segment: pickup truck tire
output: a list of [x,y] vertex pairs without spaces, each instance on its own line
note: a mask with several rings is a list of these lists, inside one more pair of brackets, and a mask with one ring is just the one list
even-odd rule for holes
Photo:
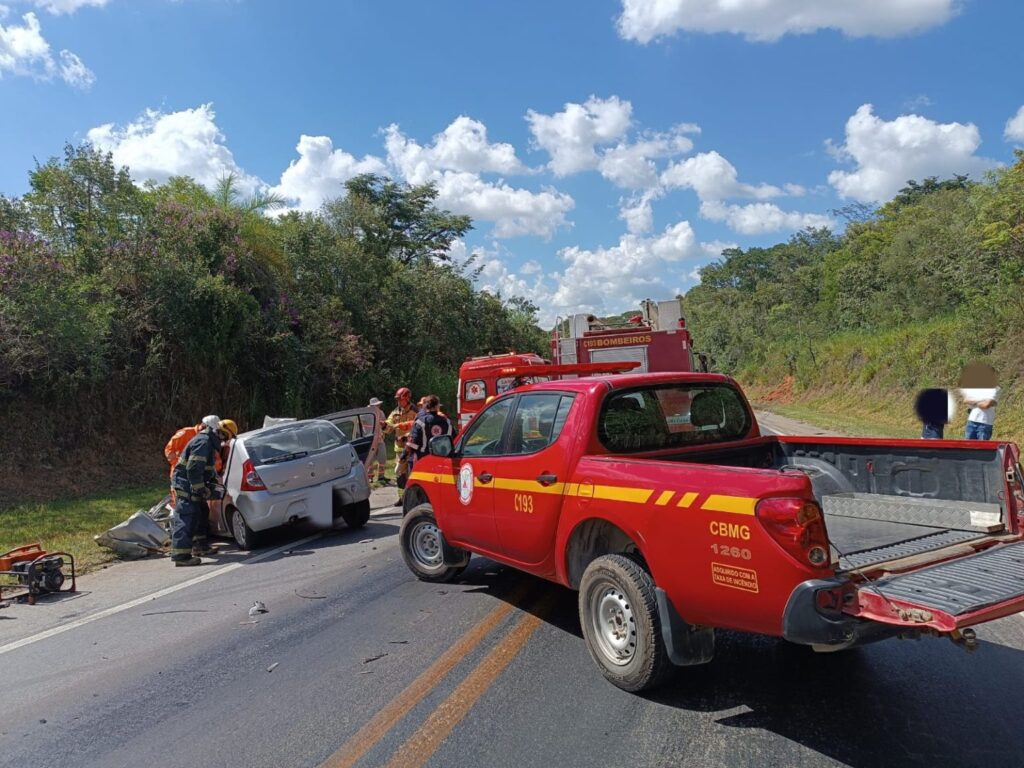
[[350,528],[356,529],[361,528],[366,525],[369,519],[371,510],[369,498],[360,502],[356,502],[342,507],[340,514],[346,525]]
[[449,566],[444,563],[441,540],[441,533],[429,503],[423,503],[412,508],[403,518],[399,534],[401,552],[407,566],[422,581],[443,583],[453,580],[465,570],[466,566]]
[[666,681],[674,670],[663,640],[653,579],[633,558],[617,554],[598,557],[589,564],[582,577],[579,592],[579,616],[584,638],[591,655],[607,679],[621,689],[632,692],[650,689]]

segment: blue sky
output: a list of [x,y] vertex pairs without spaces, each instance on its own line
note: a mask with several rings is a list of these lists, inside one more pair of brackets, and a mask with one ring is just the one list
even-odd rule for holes
[[291,207],[313,211],[354,173],[371,169],[416,183],[435,181],[445,207],[474,216],[476,227],[456,255],[477,251],[485,266],[480,285],[534,299],[546,320],[576,310],[623,311],[645,297],[666,298],[695,284],[694,269],[715,258],[724,245],[764,245],[784,240],[803,226],[829,224],[829,211],[849,202],[887,200],[908,178],[972,173],[1012,161],[1014,147],[1024,145],[1024,59],[1018,39],[1024,7],[1011,0],[602,0],[547,2],[240,0],[0,0],[0,194],[21,194],[33,163],[59,153],[65,141],[93,140],[142,179],[188,174],[207,184],[231,170],[250,188],[268,187],[288,197]]

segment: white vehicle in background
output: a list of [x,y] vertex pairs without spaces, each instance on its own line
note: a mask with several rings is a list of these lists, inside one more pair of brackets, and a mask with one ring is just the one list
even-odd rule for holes
[[349,527],[360,528],[368,522],[370,511],[370,490],[365,471],[352,444],[337,426],[322,418],[288,422],[238,435],[232,442],[222,479],[226,494],[222,500],[211,502],[211,532],[231,536],[243,550],[257,546],[259,535],[271,528],[301,522],[328,529],[341,517]]

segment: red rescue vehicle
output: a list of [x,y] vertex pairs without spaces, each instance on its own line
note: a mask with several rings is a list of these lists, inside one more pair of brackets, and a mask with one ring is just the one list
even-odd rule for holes
[[1024,489],[1017,445],[999,441],[932,441],[762,435],[745,396],[732,378],[712,373],[599,376],[526,385],[490,401],[453,442],[447,435],[431,440],[430,455],[417,462],[406,489],[400,544],[407,566],[423,581],[445,581],[458,577],[473,552],[579,591],[581,630],[592,657],[608,680],[626,690],[642,690],[663,681],[675,666],[705,663],[714,656],[716,628],[775,636],[822,651],[837,651],[888,637],[942,636],[970,649],[976,644],[972,626],[1020,612],[1024,607]]
[[470,358],[460,368],[458,399],[459,428],[464,427],[488,400],[524,384],[566,378],[633,371],[640,372],[688,372],[695,369],[692,341],[678,300],[656,302],[648,300],[643,302],[641,313],[622,323],[611,324],[597,320],[593,314],[576,314],[557,321],[551,340],[551,363],[535,353],[511,353]]

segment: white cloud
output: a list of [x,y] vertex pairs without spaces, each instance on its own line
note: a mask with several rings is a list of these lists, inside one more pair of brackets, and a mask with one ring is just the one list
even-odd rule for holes
[[620,201],[620,213],[619,218],[625,222],[629,233],[634,234],[643,234],[650,231],[653,227],[653,216],[652,203],[657,193],[648,191],[641,195]]
[[645,44],[659,37],[668,36],[682,30],[701,33],[730,33],[742,35],[749,40],[765,42],[774,41],[787,34],[808,34],[824,29],[835,29],[853,37],[871,36],[892,37],[916,32],[945,23],[959,11],[960,0],[622,0],[623,11],[617,23],[619,33],[623,38]]
[[477,173],[482,172],[493,172],[510,174],[523,173],[526,169],[519,160],[512,145],[507,143],[488,143],[486,125],[469,117],[460,115],[441,133],[435,136],[432,144],[423,149],[424,160],[434,168]]
[[35,6],[48,11],[52,14],[58,15],[65,14],[71,14],[83,7],[104,7],[110,0],[34,0]]
[[657,168],[654,160],[686,153],[693,149],[693,141],[684,134],[692,131],[692,126],[677,126],[671,132],[644,136],[633,142],[622,142],[602,152],[598,164],[600,174],[618,186],[629,189],[643,189],[657,186],[659,179]]
[[903,115],[887,122],[875,116],[871,104],[864,104],[847,120],[845,143],[839,146],[829,145],[829,150],[837,159],[852,161],[856,168],[852,171],[835,170],[829,174],[828,181],[842,197],[865,202],[881,202],[889,199],[910,180],[921,180],[930,176],[946,177],[956,174],[978,174],[995,165],[994,161],[974,155],[982,140],[976,125],[956,123],[941,124],[918,115]]
[[591,250],[574,247],[564,248],[559,254],[567,266],[557,277],[558,284],[544,306],[562,314],[577,312],[615,313],[637,306],[644,297],[668,295],[683,273],[680,264],[698,252],[696,238],[689,222],[682,221],[668,227],[659,236],[641,237],[631,234],[623,235],[615,246]]
[[209,188],[227,173],[234,173],[241,192],[250,193],[264,185],[259,179],[244,172],[237,164],[225,143],[225,137],[216,124],[212,103],[198,107],[165,114],[155,110],[148,110],[136,120],[120,128],[111,123],[88,130],[87,137],[97,148],[112,152],[116,165],[127,165],[134,179],[163,182],[172,176],[187,175]]
[[[739,182],[736,168],[725,158],[715,151],[698,154],[685,160],[671,164],[661,175],[661,182],[667,188],[692,188],[701,200],[719,200],[732,197],[748,197],[762,199],[776,197],[784,194],[783,190],[775,186],[766,184],[754,185]],[[792,189],[802,192],[802,188],[791,184]]]
[[630,102],[621,100],[616,96],[604,99],[591,96],[584,104],[566,103],[562,111],[551,115],[546,115],[528,109],[527,120],[536,145],[548,152],[551,157],[549,167],[559,177],[598,167],[599,159],[594,147],[612,143],[623,137],[631,124],[632,106]]
[[652,237],[624,234],[616,245],[591,249],[573,247],[562,249],[559,254],[564,266],[563,270],[543,273],[541,264],[527,261],[517,272],[510,270],[497,252],[475,249],[474,253],[482,260],[483,267],[477,282],[478,287],[507,296],[518,295],[530,300],[540,308],[539,321],[543,328],[553,325],[556,317],[578,312],[616,313],[637,307],[643,298],[675,296],[678,287],[686,281],[687,271],[684,266],[689,258],[698,255],[705,244],[698,245],[691,226],[687,221],[680,221]]
[[60,72],[62,79],[74,87],[87,90],[95,83],[95,74],[87,68],[77,55],[67,50],[61,50],[60,55]]
[[[493,235],[501,238],[532,234],[551,237],[557,229],[568,225],[566,214],[576,205],[570,196],[549,188],[537,192],[511,186],[503,180],[492,182],[483,180],[478,172],[466,170],[473,167],[483,170],[494,170],[499,166],[522,168],[509,145],[491,145],[486,143],[486,130],[477,122],[478,128],[464,124],[457,131],[440,133],[426,148],[403,134],[397,125],[392,124],[385,130],[385,145],[389,162],[409,184],[435,183],[438,190],[437,204],[454,212],[495,223]],[[452,138],[473,135],[476,139],[460,142]],[[462,147],[466,151],[455,151],[456,146]]]
[[383,173],[387,169],[381,159],[368,155],[360,159],[340,149],[335,149],[330,137],[302,135],[296,147],[300,158],[292,161],[282,174],[279,183],[271,191],[282,196],[295,205],[294,209],[302,211],[317,210],[325,201],[343,195],[345,182],[362,173]]
[[829,227],[835,223],[828,217],[820,214],[785,211],[773,203],[756,203],[745,205],[731,205],[716,201],[703,201],[700,208],[701,215],[710,220],[725,222],[735,232],[746,235],[757,235],[787,230],[798,230],[809,227]]
[[715,240],[708,242],[701,242],[701,249],[708,255],[714,258],[719,258],[724,250],[733,249],[738,247],[738,243],[732,242]]
[[[0,79],[6,74],[32,77],[38,80],[50,81],[58,76],[74,88],[89,89],[96,78],[76,54],[66,50],[59,51],[60,63],[54,60],[49,43],[43,37],[40,24],[35,14],[30,12],[22,16],[22,25],[11,24],[5,25],[0,24]],[[6,6],[0,6],[4,12],[0,14],[1,19],[7,15]]]
[[1021,106],[1013,117],[1007,120],[1004,131],[1004,137],[1010,141],[1015,141],[1024,142],[1024,106]]

